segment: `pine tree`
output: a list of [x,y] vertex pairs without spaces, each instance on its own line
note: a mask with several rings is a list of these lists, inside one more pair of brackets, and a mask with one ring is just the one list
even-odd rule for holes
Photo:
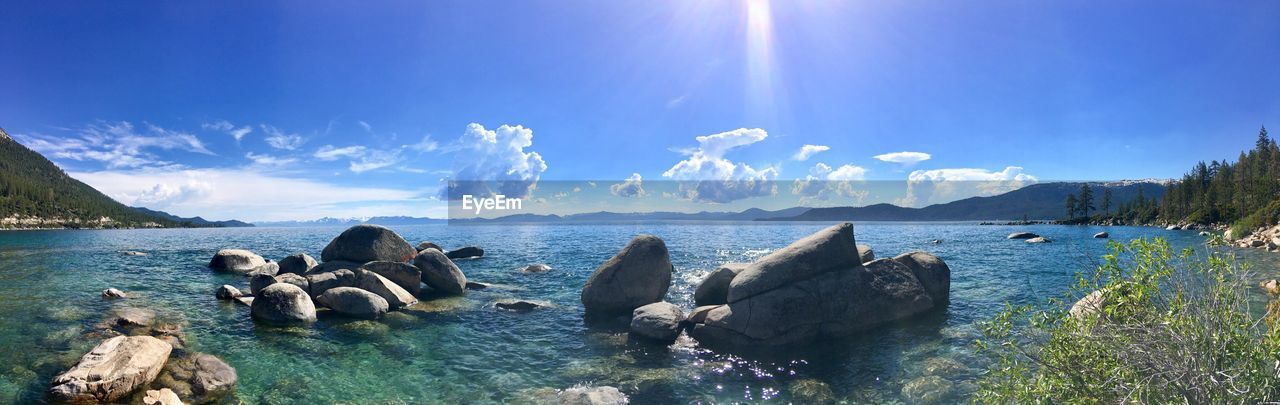
[[1078,204],[1078,209],[1084,218],[1088,219],[1089,217],[1090,211],[1094,209],[1093,200],[1093,193],[1088,184],[1084,184],[1081,188]]
[[1074,193],[1068,195],[1065,205],[1067,216],[1067,220],[1070,221],[1075,219],[1075,215],[1078,209],[1077,199]]
[[1110,215],[1110,209],[1111,207],[1113,194],[1111,188],[1104,187],[1103,191],[1103,195],[1101,203],[1101,208],[1104,212],[1104,215]]

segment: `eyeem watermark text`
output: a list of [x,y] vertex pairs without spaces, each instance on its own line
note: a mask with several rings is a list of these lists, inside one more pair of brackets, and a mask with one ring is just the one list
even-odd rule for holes
[[474,210],[474,214],[478,216],[481,212],[493,210],[499,211],[518,210],[522,209],[522,200],[519,198],[508,198],[504,195],[497,195],[491,198],[477,198],[471,195],[462,195],[462,209],[469,211]]

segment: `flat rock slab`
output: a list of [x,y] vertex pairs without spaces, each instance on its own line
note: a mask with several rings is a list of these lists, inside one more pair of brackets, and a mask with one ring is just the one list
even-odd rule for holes
[[113,402],[124,397],[155,379],[168,359],[173,347],[170,344],[150,336],[118,336],[104,341],[83,356],[75,366],[54,378],[48,395],[56,402],[95,403]]

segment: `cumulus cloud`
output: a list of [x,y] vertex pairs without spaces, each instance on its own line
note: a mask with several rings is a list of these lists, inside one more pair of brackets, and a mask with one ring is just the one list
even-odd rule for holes
[[805,161],[815,154],[830,150],[828,146],[807,144],[802,146],[800,150],[795,153],[792,157],[793,160],[800,161]]
[[886,162],[902,164],[908,166],[927,160],[931,159],[931,155],[927,153],[903,151],[883,154],[874,156],[875,159]]
[[264,139],[271,147],[284,150],[296,150],[305,143],[305,139],[301,136],[297,134],[289,134],[273,126],[263,124],[261,126],[263,130],[267,135]]
[[175,167],[174,163],[161,159],[152,152],[159,150],[170,151],[180,151],[208,155],[214,155],[194,134],[162,128],[151,124],[144,124],[145,129],[139,130],[130,122],[100,122],[75,130],[74,134],[67,136],[23,135],[14,136],[32,149],[52,158],[99,162],[110,168],[163,167]]
[[533,146],[533,130],[520,126],[503,125],[491,130],[478,123],[471,123],[452,149],[455,153],[453,175],[446,194],[449,199],[459,199],[463,194],[488,195],[496,191],[490,189],[491,183],[497,187],[496,193],[516,198],[528,197],[535,188],[541,174],[547,170],[547,164],[536,151],[525,149]]
[[68,173],[73,177],[83,181],[124,204],[159,209],[181,216],[202,216],[209,219],[237,219],[253,221],[286,220],[302,220],[330,217],[344,218],[377,215],[402,215],[443,217],[445,210],[442,204],[423,198],[424,192],[405,189],[338,185],[312,180],[289,177],[278,177],[253,169],[195,169],[173,170],[136,169]]
[[805,178],[795,180],[792,189],[792,193],[801,197],[801,201],[844,199],[852,203],[861,202],[869,193],[864,189],[859,190],[857,186],[865,180],[866,169],[858,166],[847,164],[834,169],[823,163],[816,163]]
[[1022,167],[1009,166],[1001,171],[990,171],[985,169],[963,168],[924,170],[913,171],[908,177],[907,193],[897,204],[904,206],[922,206],[978,196],[989,196],[1008,192],[1038,182],[1036,177],[1026,173]]
[[778,173],[776,168],[755,169],[746,164],[733,162],[725,158],[725,154],[733,149],[763,141],[769,135],[762,129],[751,129],[741,128],[733,131],[696,137],[699,146],[681,152],[689,156],[664,172],[662,176],[679,181],[677,197],[702,202],[726,203],[751,197],[775,195],[776,191],[774,181]]
[[642,176],[638,173],[633,173],[629,178],[620,183],[614,184],[609,187],[612,194],[622,197],[634,198],[643,197],[647,194],[642,185]]
[[202,128],[208,130],[213,130],[223,132],[233,137],[237,143],[245,136],[251,132],[252,132],[252,126],[247,126],[237,127],[228,121],[224,120],[220,120],[215,122],[202,124]]

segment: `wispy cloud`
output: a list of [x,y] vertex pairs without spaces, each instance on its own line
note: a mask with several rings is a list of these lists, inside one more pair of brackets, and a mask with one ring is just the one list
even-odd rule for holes
[[196,135],[186,132],[166,129],[144,122],[145,130],[139,130],[131,123],[124,121],[118,122],[100,122],[73,130],[74,134],[66,136],[49,136],[37,134],[14,135],[30,148],[50,157],[80,161],[97,161],[111,168],[156,167],[172,167],[177,164],[159,158],[151,151],[160,150],[174,150],[206,155],[214,155]]
[[817,145],[805,144],[792,157],[792,159],[798,161],[806,161],[812,156],[818,153],[830,150],[830,147],[823,145]]
[[206,123],[202,124],[202,128],[206,130],[213,130],[223,132],[233,137],[237,143],[248,134],[252,132],[252,127],[247,125],[241,127],[237,127],[228,121],[224,120],[219,120],[212,123]]
[[305,143],[305,139],[301,135],[288,133],[270,125],[262,124],[261,127],[267,135],[264,140],[273,148],[285,150],[296,150]]
[[297,162],[297,158],[286,158],[250,152],[246,154],[246,158],[253,162],[254,164],[264,166],[273,166],[277,167],[292,164]]
[[317,150],[312,156],[324,161],[330,161],[342,158],[352,158],[361,156],[366,152],[366,147],[360,146],[334,147],[333,145],[324,145]]

